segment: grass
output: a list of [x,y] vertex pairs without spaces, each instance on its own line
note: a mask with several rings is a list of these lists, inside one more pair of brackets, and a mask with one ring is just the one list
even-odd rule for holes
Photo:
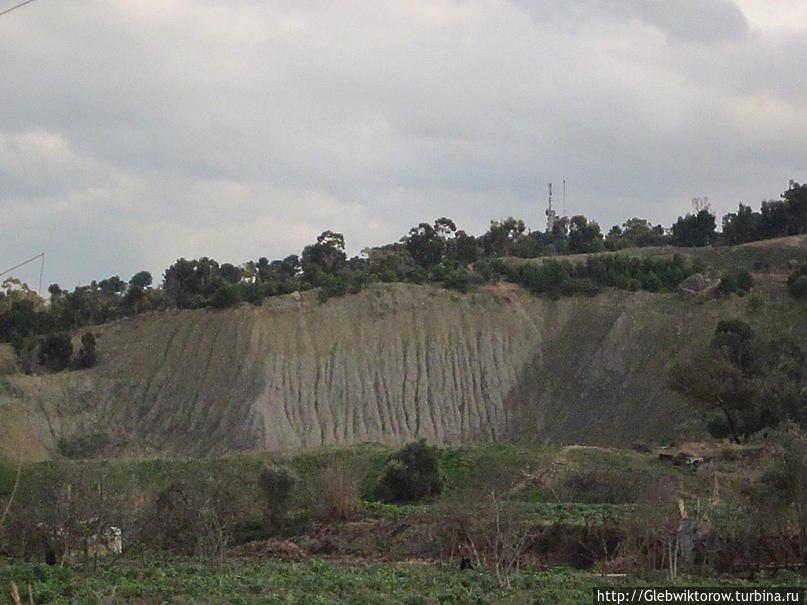
[[[21,563],[0,563],[0,586],[8,587],[13,580],[25,593],[31,584],[36,602],[57,605],[77,605],[102,602],[110,603],[309,604],[395,604],[408,605],[440,603],[465,604],[549,603],[555,605],[577,605],[590,602],[592,587],[671,585],[747,586],[743,581],[684,579],[674,583],[651,578],[611,578],[562,568],[543,571],[526,571],[516,574],[510,588],[501,588],[490,574],[474,570],[460,571],[453,567],[419,563],[346,564],[315,560],[299,563],[245,559],[205,561],[185,559],[165,559],[148,561],[124,561],[118,565],[90,570],[63,568]],[[804,585],[804,580],[787,575],[779,579],[778,585]]]
[[[138,460],[124,459],[94,460],[62,460],[27,464],[23,466],[21,493],[37,485],[48,485],[64,477],[99,478],[107,490],[136,497],[158,493],[173,483],[201,484],[200,479],[223,482],[236,488],[248,499],[261,500],[256,480],[263,464],[287,464],[301,480],[301,492],[317,491],[322,470],[334,463],[351,468],[362,478],[363,511],[373,517],[399,518],[424,507],[399,507],[373,502],[376,480],[392,448],[375,444],[365,444],[350,447],[333,447],[282,454],[239,454],[219,458]],[[599,472],[620,474],[626,478],[650,479],[676,473],[694,487],[701,482],[701,478],[657,464],[653,455],[605,448],[564,448],[507,444],[498,443],[447,448],[441,451],[441,465],[445,481],[443,500],[464,500],[471,494],[508,493],[512,499],[532,504],[557,502],[555,495],[543,487],[523,484],[526,478],[554,465],[560,469],[553,480],[556,484],[569,474]],[[11,489],[16,473],[16,465],[0,462],[0,498],[5,497]],[[577,502],[592,502],[590,497]]]
[[[586,529],[598,525],[612,527],[638,510],[632,501],[557,501],[543,486],[530,483],[530,475],[552,468],[551,481],[562,487],[564,478],[589,473],[621,474],[631,490],[635,477],[651,479],[674,475],[693,493],[705,489],[710,469],[696,474],[657,463],[654,455],[606,448],[525,446],[502,444],[483,444],[445,449],[441,455],[447,489],[439,501],[414,505],[393,505],[364,500],[354,529],[333,527],[329,539],[340,547],[331,557],[367,557],[363,559],[284,561],[256,556],[234,556],[238,549],[218,558],[155,557],[137,545],[118,562],[93,569],[80,566],[63,568],[0,558],[0,594],[6,594],[13,580],[25,594],[31,584],[37,603],[77,604],[90,603],[368,603],[430,604],[435,603],[550,603],[561,605],[591,602],[591,588],[607,586],[671,585],[663,576],[608,578],[580,570],[560,569],[528,569],[516,574],[510,588],[501,588],[490,573],[476,570],[459,571],[454,563],[426,563],[407,560],[438,556],[439,548],[397,551],[412,540],[436,541],[428,525],[457,510],[467,513],[472,503],[482,502],[493,489],[507,495],[514,510],[527,525]],[[143,499],[175,481],[199,480],[200,489],[212,482],[229,482],[259,507],[255,480],[263,463],[287,463],[310,488],[315,488],[321,470],[334,462],[360,469],[365,478],[364,491],[371,493],[375,478],[392,449],[374,444],[296,452],[281,455],[251,454],[212,459],[72,461],[68,460],[26,465],[23,475],[24,483],[47,485],[59,476],[104,476],[109,488],[121,493],[121,502],[134,502],[133,494]],[[749,464],[744,448],[712,463],[715,471],[734,474]],[[683,579],[680,585],[717,585],[722,581],[708,577],[708,569],[702,578]],[[0,489],[7,489],[16,468],[0,466]],[[738,513],[728,503],[714,515],[735,518]],[[411,529],[397,544],[386,532]],[[791,585],[806,581],[787,576],[779,582]],[[364,554],[364,535],[369,541],[369,554]],[[726,500],[731,491],[723,488],[720,492]],[[376,539],[390,548],[372,546]],[[303,527],[301,535],[317,528]]]
[[[664,257],[680,254],[690,258],[703,260],[707,267],[707,271],[717,274],[731,269],[746,269],[750,271],[769,272],[781,272],[789,270],[788,261],[795,260],[801,263],[807,262],[807,247],[790,245],[776,240],[768,240],[765,245],[704,247],[700,248],[683,248],[670,246],[658,247],[630,248],[613,252],[600,252],[595,254],[613,254],[643,258]],[[517,263],[528,262],[541,262],[550,259],[577,261],[585,261],[586,254],[534,258],[532,259],[508,259],[508,261]]]

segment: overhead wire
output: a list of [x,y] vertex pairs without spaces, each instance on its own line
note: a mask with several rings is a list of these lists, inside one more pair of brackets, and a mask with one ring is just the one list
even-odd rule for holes
[[4,10],[0,11],[0,16],[2,16],[33,2],[35,0],[26,0],[16,5]]

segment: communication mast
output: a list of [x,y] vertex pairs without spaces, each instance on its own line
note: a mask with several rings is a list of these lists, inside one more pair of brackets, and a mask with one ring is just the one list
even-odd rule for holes
[[563,183],[563,195],[562,199],[563,205],[563,215],[564,219],[567,215],[566,210],[566,182],[564,178]]
[[552,184],[551,181],[548,185],[548,207],[545,212],[547,219],[547,223],[546,232],[550,234],[553,230],[554,225],[557,220],[557,216],[556,212],[552,207]]

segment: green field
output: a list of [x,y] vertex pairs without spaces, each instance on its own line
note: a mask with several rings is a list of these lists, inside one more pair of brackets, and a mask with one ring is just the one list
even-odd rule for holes
[[[36,602],[58,604],[125,603],[308,604],[481,604],[579,605],[591,602],[591,590],[595,587],[656,586],[662,583],[667,586],[748,586],[757,584],[737,580],[683,579],[673,583],[661,579],[628,577],[613,578],[561,568],[544,571],[524,571],[513,576],[510,587],[500,587],[491,574],[472,570],[460,570],[433,563],[382,563],[354,564],[315,560],[293,563],[259,560],[173,560],[123,561],[113,566],[87,570],[14,563],[0,563],[0,585],[7,587],[14,581],[25,595],[30,584]],[[762,581],[764,585],[805,586],[805,579],[784,572],[774,581]]]

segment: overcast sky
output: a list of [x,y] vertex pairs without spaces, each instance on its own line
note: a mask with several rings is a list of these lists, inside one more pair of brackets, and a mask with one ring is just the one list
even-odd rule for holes
[[[412,224],[446,215],[472,234],[484,231],[491,219],[514,215],[542,228],[547,182],[567,180],[569,214],[585,214],[607,228],[638,215],[666,225],[689,210],[692,196],[708,196],[719,215],[743,203],[778,197],[790,179],[807,180],[807,3],[802,0],[584,0],[378,1],[37,0],[0,18],[0,271],[44,249],[47,254],[45,281],[67,287],[117,273],[126,279],[142,268],[158,275],[178,257],[208,256],[236,263],[262,256],[275,258],[296,252],[327,228],[345,233],[350,254],[364,247],[397,240]],[[35,282],[35,269],[19,275]],[[0,10],[19,1],[0,0]]]

